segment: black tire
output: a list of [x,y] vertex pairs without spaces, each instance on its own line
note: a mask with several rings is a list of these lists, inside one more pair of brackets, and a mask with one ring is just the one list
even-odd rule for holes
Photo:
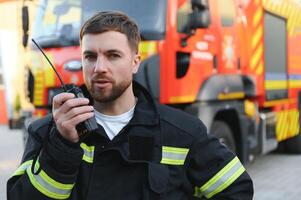
[[284,140],[285,150],[286,153],[297,154],[301,154],[301,134],[299,133],[298,135],[285,141]]
[[236,153],[236,147],[235,142],[232,131],[228,124],[226,122],[217,120],[213,122],[211,130],[211,133],[218,138],[219,138],[220,142],[226,146],[231,150]]

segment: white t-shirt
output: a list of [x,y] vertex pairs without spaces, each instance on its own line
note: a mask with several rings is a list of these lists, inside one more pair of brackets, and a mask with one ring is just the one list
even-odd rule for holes
[[133,116],[135,107],[135,105],[128,111],[120,115],[114,116],[109,115],[105,115],[95,110],[94,110],[97,123],[101,125],[104,129],[107,135],[110,139],[111,140],[119,133],[124,126],[126,126]]

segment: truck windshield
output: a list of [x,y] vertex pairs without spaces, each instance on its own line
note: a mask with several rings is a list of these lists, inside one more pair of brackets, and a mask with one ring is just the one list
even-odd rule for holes
[[83,22],[94,14],[99,11],[114,10],[121,11],[127,14],[137,22],[141,32],[141,36],[143,40],[162,40],[165,36],[166,8],[166,0],[149,0],[147,1],[137,0],[72,0],[41,0],[35,21],[35,25],[33,31],[33,36],[39,43],[43,47],[52,47],[71,46],[78,45],[79,31]]

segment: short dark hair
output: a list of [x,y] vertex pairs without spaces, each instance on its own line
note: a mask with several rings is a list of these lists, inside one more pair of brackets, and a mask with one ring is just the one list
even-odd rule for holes
[[118,11],[102,11],[104,12],[99,12],[86,21],[81,28],[80,33],[80,42],[81,42],[84,35],[87,34],[96,34],[103,33],[109,31],[116,31],[125,34],[128,40],[131,49],[137,52],[138,52],[138,46],[141,39],[140,36],[140,32],[138,26],[135,21],[133,21],[130,17],[123,13]]

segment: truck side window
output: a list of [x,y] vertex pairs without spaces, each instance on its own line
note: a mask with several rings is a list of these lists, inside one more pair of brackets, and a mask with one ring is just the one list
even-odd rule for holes
[[234,22],[235,16],[235,5],[233,0],[218,0],[218,10],[221,18],[221,22],[222,26],[232,26]]
[[189,30],[189,15],[192,11],[191,4],[190,0],[189,1],[185,1],[182,5],[181,4],[177,12],[177,31],[181,33],[187,33]]

